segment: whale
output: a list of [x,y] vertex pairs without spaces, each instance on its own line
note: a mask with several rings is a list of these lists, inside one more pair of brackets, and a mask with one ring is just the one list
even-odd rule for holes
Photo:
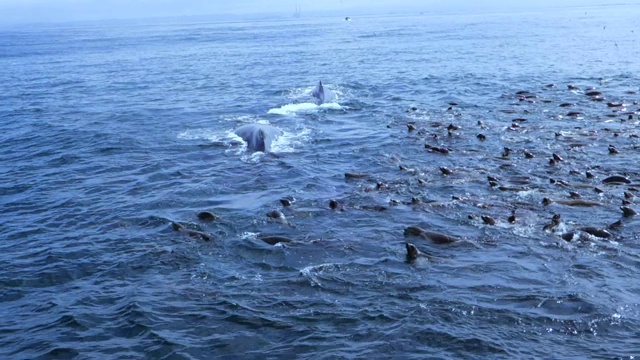
[[270,152],[272,143],[276,139],[283,133],[280,130],[270,125],[264,124],[251,124],[240,127],[235,130],[235,134],[242,138],[246,142],[248,150],[252,152]]
[[334,101],[336,97],[334,93],[330,90],[325,88],[320,80],[318,84],[312,92],[313,97],[317,100],[316,101],[317,105],[322,105],[320,104],[332,102]]

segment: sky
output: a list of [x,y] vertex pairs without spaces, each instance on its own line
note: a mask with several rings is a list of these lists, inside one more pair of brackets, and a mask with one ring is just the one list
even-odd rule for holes
[[352,16],[361,14],[462,12],[511,11],[534,10],[554,6],[586,6],[638,2],[633,0],[489,0],[478,1],[458,0],[385,0],[379,1],[365,0],[190,0],[0,0],[0,24],[4,25],[51,22],[88,21],[167,17],[198,16],[224,17],[227,13],[242,16],[271,15],[281,17],[292,16],[297,3],[300,7],[304,16],[319,16],[323,15]]

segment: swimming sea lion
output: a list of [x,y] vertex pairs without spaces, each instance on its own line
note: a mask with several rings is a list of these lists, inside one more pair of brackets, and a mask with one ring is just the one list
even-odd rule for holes
[[602,183],[609,184],[620,184],[625,183],[627,184],[632,182],[627,178],[623,176],[618,175],[614,175],[606,178],[602,180]]
[[623,225],[623,224],[622,220],[617,220],[616,222],[612,223],[607,226],[607,229],[612,230],[619,230]]
[[595,237],[602,238],[610,238],[614,236],[608,231],[607,230],[593,227],[584,227],[579,229]]
[[437,244],[447,244],[457,242],[461,240],[461,239],[451,236],[439,233],[426,231],[420,227],[414,226],[410,226],[404,229],[404,236],[417,236],[425,238],[430,240]]
[[485,215],[481,215],[481,218],[485,224],[490,225],[495,225],[496,223],[495,219],[494,219],[489,216]]
[[423,146],[427,149],[431,150],[431,152],[435,152],[443,154],[449,154],[450,150],[446,148],[438,147],[436,147],[426,144]]
[[281,236],[259,236],[258,239],[259,239],[270,245],[275,245],[279,243],[289,243],[293,242],[293,240],[289,238]]
[[208,241],[212,240],[212,239],[211,235],[199,231],[187,229],[182,225],[178,223],[174,222],[171,223],[171,224],[174,231],[180,232],[185,234],[191,237],[199,238],[203,240]]
[[561,216],[560,214],[554,214],[551,220],[551,223],[544,226],[543,229],[545,231],[552,231],[560,224]]
[[528,191],[531,189],[527,187],[516,187],[502,186],[498,186],[498,189],[501,191],[519,192],[523,192]]
[[353,173],[349,172],[344,174],[345,178],[349,179],[362,178],[366,178],[370,176],[369,174],[363,173]]
[[452,170],[445,167],[441,167],[439,168],[442,174],[446,175],[450,175],[454,172]]
[[577,199],[573,200],[552,200],[549,198],[544,197],[542,201],[543,205],[549,205],[554,202],[560,204],[569,206],[590,207],[597,206],[601,206],[602,204],[598,202],[589,201]]
[[637,215],[637,212],[633,209],[629,207],[625,206],[621,206],[620,209],[622,210],[624,218],[625,217],[631,217]]
[[198,212],[197,216],[200,220],[207,221],[212,221],[217,219],[218,217],[218,216],[211,212],[208,211]]
[[344,209],[342,204],[336,200],[332,199],[329,201],[329,205],[330,209],[334,210],[338,210],[343,211]]
[[407,252],[406,256],[407,262],[412,262],[420,257],[424,257],[428,259],[429,259],[429,256],[419,251],[415,245],[411,243],[405,243],[406,250]]
[[283,224],[288,224],[288,222],[285,216],[281,211],[277,210],[274,210],[266,214],[266,216],[275,220]]
[[287,207],[292,205],[292,201],[288,199],[284,199],[284,198],[279,200],[282,205],[286,207]]

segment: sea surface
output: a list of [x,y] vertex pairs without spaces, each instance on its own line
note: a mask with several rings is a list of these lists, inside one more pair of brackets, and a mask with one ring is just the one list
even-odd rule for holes
[[[640,355],[640,223],[620,210],[640,211],[640,134],[638,115],[640,96],[640,4],[601,7],[544,9],[536,12],[352,17],[243,22],[143,24],[89,24],[11,28],[0,30],[0,359],[349,359],[353,358],[630,359]],[[283,131],[270,153],[250,153],[232,130],[250,123],[268,123]],[[404,232],[410,225],[459,239],[445,245]],[[336,102],[316,105],[310,93],[320,80],[338,95]],[[285,236],[293,242],[270,245],[260,239],[265,236]],[[414,244],[424,256],[407,260],[406,242]],[[602,182],[613,175],[625,177],[629,183]],[[199,220],[198,212],[214,212],[216,220]],[[282,218],[266,216],[277,209]]]

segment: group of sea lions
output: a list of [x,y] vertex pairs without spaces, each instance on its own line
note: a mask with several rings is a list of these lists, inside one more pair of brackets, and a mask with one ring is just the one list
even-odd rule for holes
[[[632,168],[610,169],[606,156],[617,156],[623,152],[622,145],[608,143],[621,138],[624,133],[630,139],[637,139],[639,135],[635,131],[637,124],[638,101],[606,101],[603,92],[590,88],[583,89],[570,84],[566,88],[578,98],[583,96],[590,102],[605,103],[606,107],[589,111],[550,112],[547,105],[537,115],[535,104],[553,104],[552,101],[528,91],[519,91],[512,95],[503,95],[511,101],[509,108],[499,110],[503,115],[520,113],[526,116],[515,117],[496,138],[503,138],[506,132],[512,138],[527,133],[528,116],[537,117],[543,116],[562,121],[553,133],[557,142],[562,143],[565,139],[569,142],[566,147],[567,152],[583,147],[594,146],[604,141],[608,152],[602,154],[605,160],[603,164],[598,164],[595,156],[583,164],[573,161],[571,165],[586,168],[584,172],[568,168],[568,174],[573,178],[582,174],[583,178],[569,180],[559,179],[567,162],[564,157],[554,151],[546,161],[539,162],[537,170],[548,167],[548,171],[539,171],[538,178],[529,175],[521,182],[511,177],[511,184],[505,184],[495,175],[487,175],[489,187],[502,192],[524,192],[555,193],[554,197],[543,196],[541,209],[552,208],[552,204],[570,207],[592,207],[615,208],[615,195],[622,187],[626,187],[620,207],[621,219],[604,226],[583,225],[557,234],[564,241],[604,239],[608,240],[621,237],[620,229],[624,223],[637,214],[633,208],[635,195],[640,187],[638,176]],[[448,156],[456,156],[457,151],[450,140],[462,126],[426,120],[422,129],[414,117],[406,124],[408,133],[413,137],[427,142],[424,147],[429,153]],[[532,161],[548,150],[536,151],[526,148],[516,151],[511,144],[518,141],[511,141],[497,158],[506,161],[496,166],[497,171],[516,168],[524,161]],[[404,235],[430,240],[434,244],[450,244],[461,240],[445,234],[434,233],[415,226],[407,226]],[[613,139],[606,140],[594,129],[584,135],[590,140],[587,144],[576,140],[577,136],[570,134],[583,127],[576,123],[577,118],[587,124],[584,128],[596,128],[618,122],[619,128],[615,130],[605,127],[599,130],[605,134],[612,133]],[[494,226],[498,222],[494,216],[469,214],[469,219],[485,226]],[[407,260],[412,261],[423,255],[413,243],[406,242]],[[545,231],[552,232],[559,228],[561,217],[555,213],[550,224],[543,226]],[[482,142],[489,140],[486,123],[480,119],[476,124],[484,131],[475,137]],[[507,220],[511,224],[516,222],[515,210],[519,206],[536,209],[536,205],[516,204]],[[455,170],[435,163],[435,170],[446,176],[453,174]],[[577,102],[560,102],[559,108],[574,107],[581,103],[579,98]],[[580,191],[592,188],[593,199],[584,199]],[[546,185],[539,178],[542,174],[553,174]],[[459,104],[451,102],[446,111],[456,112]],[[405,113],[414,114],[420,110],[416,107],[411,107]],[[434,128],[446,130],[445,134],[428,130]],[[603,178],[599,183],[595,178],[596,170]],[[555,84],[548,84],[544,89],[555,89]],[[628,91],[624,95],[637,95],[636,91]],[[614,200],[603,196],[607,191]],[[631,151],[639,150],[640,146],[634,145]],[[539,123],[535,123],[537,130],[543,129]],[[569,197],[564,200],[558,190]],[[434,144],[434,141],[440,141],[448,145]],[[521,110],[521,103],[530,105]],[[606,120],[600,121],[603,111]],[[529,139],[521,143],[531,143]],[[515,156],[518,152],[524,156]],[[563,127],[570,128],[566,132]]]
[[[636,215],[634,200],[640,188],[640,174],[630,169],[614,168],[605,161],[598,163],[596,157],[580,160],[572,152],[590,147],[597,149],[600,143],[605,142],[606,152],[600,155],[606,160],[608,156],[619,156],[637,149],[615,141],[627,135],[630,140],[640,138],[636,132],[638,101],[629,102],[617,99],[607,102],[602,91],[569,85],[567,89],[575,99],[558,103],[529,91],[520,91],[502,96],[509,104],[508,108],[493,111],[495,117],[517,114],[506,126],[495,125],[496,121],[477,119],[462,125],[463,117],[460,103],[450,102],[442,114],[450,121],[436,121],[426,117],[420,117],[421,110],[415,106],[408,109],[403,116],[409,140],[423,143],[418,150],[425,156],[417,166],[400,163],[397,168],[422,188],[436,187],[449,181],[452,177],[463,183],[477,182],[479,175],[486,176],[485,194],[451,194],[451,202],[463,204],[482,198],[498,199],[495,205],[485,202],[476,201],[472,208],[481,210],[481,214],[469,213],[466,219],[475,226],[496,226],[502,224],[517,226],[519,208],[526,213],[539,213],[540,230],[564,241],[612,240],[620,237],[623,225]],[[593,208],[602,209],[621,218],[609,224],[580,224],[569,230],[556,210],[569,211],[573,208]],[[428,225],[410,224],[404,228],[403,235],[418,240],[426,240],[426,244],[438,246],[468,243],[468,239],[431,230]],[[356,171],[343,174],[346,182],[371,184],[360,188],[365,192],[384,192],[392,194],[395,188],[413,186],[411,181],[387,181],[369,173]],[[351,206],[354,210],[376,211],[390,211],[395,206],[403,205],[436,208],[442,204],[416,196],[406,199],[390,198],[388,206],[364,204]],[[546,132],[555,149],[534,147],[546,144],[536,144],[526,138],[531,127],[542,134]],[[417,249],[420,244],[403,241],[408,261],[429,257],[428,252]],[[284,236],[262,235],[257,238],[270,245],[296,243],[293,239]],[[210,240],[210,235],[173,223],[173,228],[190,236]],[[289,224],[282,210],[274,210],[265,214],[270,221]],[[327,209],[340,212],[348,209],[337,199],[328,199]],[[416,167],[425,164],[433,167],[431,182],[427,180]],[[519,195],[533,193],[542,198],[538,204],[520,200]],[[483,144],[481,149],[502,149],[494,153],[479,154],[480,150],[470,149],[473,142]],[[217,219],[213,213],[203,212],[197,215],[203,222]],[[555,127],[547,129],[531,118],[543,118]],[[464,132],[475,127],[482,131],[470,139]],[[469,156],[467,165],[445,159]],[[287,208],[295,202],[290,198],[282,198],[279,205]],[[552,110],[554,105],[559,109],[582,106],[588,107],[579,111]],[[545,85],[543,91],[560,91],[554,84]],[[624,195],[619,206],[613,203],[621,191]],[[585,101],[604,104],[600,107],[585,106]],[[474,159],[469,154],[480,157],[483,164],[474,164]],[[526,162],[528,169],[521,172],[518,167]],[[529,144],[519,148],[517,144]],[[636,95],[630,91],[625,95]],[[397,190],[398,195],[406,193]]]

